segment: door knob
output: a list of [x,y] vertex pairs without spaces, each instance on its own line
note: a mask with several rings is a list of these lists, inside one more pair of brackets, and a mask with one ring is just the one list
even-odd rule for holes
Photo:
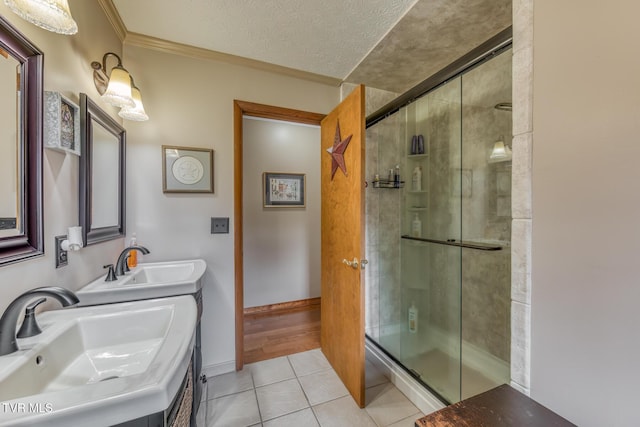
[[364,270],[366,265],[368,264],[368,260],[367,259],[363,259],[362,261],[361,259],[360,266],[361,264],[361,269]]
[[359,265],[358,259],[354,257],[353,261],[350,261],[346,259],[343,259],[342,262],[348,266],[353,268],[354,269],[358,269]]

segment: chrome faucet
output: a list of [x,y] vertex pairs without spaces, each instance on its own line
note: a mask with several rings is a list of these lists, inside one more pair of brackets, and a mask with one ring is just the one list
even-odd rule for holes
[[59,287],[40,287],[28,291],[22,294],[12,301],[7,308],[0,319],[0,356],[8,355],[18,350],[16,339],[16,325],[24,305],[28,300],[41,295],[51,297],[57,300],[65,307],[77,304],[79,300],[75,294],[69,290]]
[[150,253],[148,249],[142,246],[129,246],[122,251],[119,256],[116,263],[115,272],[116,276],[120,276],[124,275],[127,270],[126,268],[126,261],[129,253],[133,250],[137,250],[146,255]]

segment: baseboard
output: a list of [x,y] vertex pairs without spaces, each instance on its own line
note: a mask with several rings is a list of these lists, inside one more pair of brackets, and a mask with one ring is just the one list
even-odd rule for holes
[[385,354],[372,343],[367,338],[365,342],[366,354],[367,359],[378,369],[417,407],[426,415],[446,407],[444,403],[434,396],[423,386]]
[[320,296],[315,298],[312,298],[286,302],[270,304],[261,306],[252,307],[248,307],[243,310],[244,315],[250,315],[270,313],[312,306],[316,306],[321,304],[321,300]]
[[203,366],[202,371],[205,375],[209,378],[231,372],[235,371],[235,360],[220,363],[212,365]]

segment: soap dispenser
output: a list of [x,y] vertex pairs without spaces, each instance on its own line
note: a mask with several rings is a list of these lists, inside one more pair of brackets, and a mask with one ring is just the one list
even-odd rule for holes
[[[137,251],[135,250],[131,250],[128,255],[127,264],[130,270],[131,269],[136,267],[137,265]],[[137,246],[137,244],[136,233],[133,233],[131,238],[129,247]]]

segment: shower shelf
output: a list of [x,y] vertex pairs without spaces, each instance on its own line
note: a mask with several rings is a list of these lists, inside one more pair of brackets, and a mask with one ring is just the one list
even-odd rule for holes
[[407,240],[415,241],[416,242],[431,243],[471,249],[487,251],[495,251],[502,250],[502,247],[497,245],[492,245],[481,243],[472,242],[456,240],[452,239],[448,240],[440,240],[424,238],[413,237],[406,235],[402,235],[401,238]]
[[427,211],[428,208],[426,207],[411,207],[406,209],[408,210],[406,211],[413,212],[418,212]]
[[415,159],[419,158],[423,158],[428,157],[428,154],[410,154],[406,156],[409,158],[415,158]]
[[380,188],[395,189],[399,189],[404,187],[405,181],[401,181],[397,182],[393,181],[385,181],[382,180],[378,181],[374,181],[372,182],[373,186],[373,188]]

